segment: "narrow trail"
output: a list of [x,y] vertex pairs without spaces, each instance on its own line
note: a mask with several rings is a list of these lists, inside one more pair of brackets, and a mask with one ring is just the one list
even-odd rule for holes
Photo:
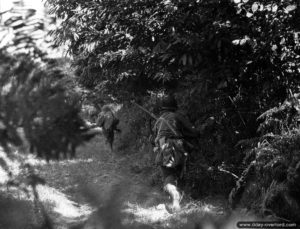
[[136,162],[136,155],[133,154],[128,156],[111,154],[101,137],[98,137],[80,148],[78,150],[76,159],[64,161],[45,163],[36,163],[35,166],[41,177],[45,178],[48,187],[46,191],[40,186],[41,200],[45,200],[49,199],[50,204],[49,213],[57,228],[61,229],[68,228],[78,229],[127,228],[197,228],[196,225],[200,218],[202,221],[210,219],[209,223],[218,221],[226,217],[226,204],[221,198],[215,198],[199,201],[195,201],[185,198],[182,203],[182,210],[175,214],[170,214],[166,209],[164,204],[170,202],[167,196],[157,187],[150,186],[149,178],[147,174],[142,171],[132,171],[131,165]]

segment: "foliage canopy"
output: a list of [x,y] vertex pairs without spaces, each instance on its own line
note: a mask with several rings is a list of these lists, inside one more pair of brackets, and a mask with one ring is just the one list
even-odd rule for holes
[[[94,90],[101,99],[113,98],[120,102],[128,101],[133,98],[138,100],[148,107],[152,100],[151,95],[164,91],[175,92],[180,102],[180,107],[188,113],[192,121],[198,127],[209,117],[213,116],[215,121],[214,126],[200,141],[202,147],[201,152],[211,164],[219,164],[224,161],[231,163],[235,169],[244,156],[238,149],[233,147],[239,140],[258,137],[257,128],[261,131],[265,128],[265,133],[270,133],[270,129],[281,127],[286,120],[279,118],[275,121],[277,127],[269,123],[270,116],[260,126],[257,119],[262,112],[278,106],[284,110],[281,105],[287,97],[299,92],[300,54],[299,32],[300,4],[299,0],[196,0],[192,1],[178,0],[147,0],[121,1],[111,0],[99,1],[47,0],[54,13],[63,20],[61,27],[54,31],[57,44],[66,43],[75,60],[76,74],[81,84]],[[196,158],[193,169],[197,169],[200,159]],[[194,174],[197,180],[199,174]],[[273,154],[277,150],[271,150]]]
[[27,140],[30,146],[30,151],[48,159],[53,158],[59,158],[61,154],[66,156],[69,152],[74,157],[76,147],[93,136],[85,133],[88,129],[80,115],[80,98],[73,75],[66,70],[68,62],[64,59],[53,59],[49,58],[48,53],[40,49],[39,43],[40,37],[36,37],[36,32],[39,34],[44,33],[44,22],[32,18],[36,12],[31,9],[21,9],[17,7],[9,11],[10,15],[0,26],[2,32],[1,37],[1,44],[9,34],[12,38],[11,42],[5,43],[5,41],[0,49],[0,130],[1,138],[0,143],[7,153],[10,151],[10,144],[20,146]]
[[238,1],[223,0],[199,1],[142,0],[130,1],[76,1],[68,0],[63,2],[56,0],[48,0],[52,12],[63,20],[60,27],[54,32],[58,44],[67,43],[70,53],[74,56],[78,79],[82,84],[95,90],[104,98],[110,95],[122,101],[129,98],[149,95],[149,91],[169,90],[177,92],[185,109],[192,111],[193,121],[211,115],[231,117],[235,120],[233,129],[239,132],[247,126],[254,133],[256,129],[253,125],[254,116],[284,100],[290,91],[298,91],[299,76],[299,26],[297,22],[300,16],[299,2],[295,0],[275,1]]

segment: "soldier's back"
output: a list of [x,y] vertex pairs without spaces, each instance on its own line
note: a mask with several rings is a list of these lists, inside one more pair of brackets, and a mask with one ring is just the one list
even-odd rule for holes
[[107,130],[111,128],[113,124],[114,120],[114,116],[113,116],[112,112],[108,111],[109,112],[102,112],[100,113],[98,118],[97,123],[100,127],[102,127]]

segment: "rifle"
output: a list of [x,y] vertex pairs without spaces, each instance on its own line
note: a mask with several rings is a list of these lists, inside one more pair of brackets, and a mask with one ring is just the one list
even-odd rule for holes
[[[161,117],[159,118],[156,116],[151,112],[146,109],[140,105],[134,102],[132,102],[132,103],[145,112],[149,115],[154,119],[157,121],[159,119],[163,120],[168,126],[175,135],[177,135],[176,131],[174,129],[169,123],[167,120]],[[230,175],[236,180],[240,179],[239,178],[237,175],[227,170],[226,170],[221,166],[216,166],[215,169],[220,172]],[[184,165],[180,177],[181,175],[181,179],[186,171],[187,155],[184,158]],[[210,167],[209,166],[208,171],[211,171],[212,169],[212,167]],[[192,143],[187,143],[190,144]]]
[[[146,109],[140,105],[134,102],[131,102],[135,105],[142,110],[148,114],[154,119],[157,120],[155,121],[161,120],[166,123],[166,124],[174,134],[176,136],[178,136],[178,134],[175,130],[169,123],[165,118],[161,117],[157,118],[159,117],[156,116],[151,112]],[[188,155],[186,153],[182,156],[184,156],[183,165],[183,167],[180,174],[180,175],[181,180],[186,172],[186,168],[187,160]],[[186,142],[188,143],[186,144],[192,144],[190,143]],[[160,127],[159,130],[161,127],[160,125]]]
[[134,102],[131,102],[135,105],[148,114],[157,121],[160,119],[164,121],[173,133],[177,136],[178,134],[174,129],[169,123],[167,120],[162,117],[159,118],[156,116],[151,112],[146,109],[140,105]]

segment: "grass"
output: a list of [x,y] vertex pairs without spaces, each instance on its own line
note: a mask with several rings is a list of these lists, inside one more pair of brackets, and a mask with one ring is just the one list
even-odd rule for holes
[[[49,163],[30,155],[22,155],[22,160],[32,164],[36,170],[39,176],[45,178],[47,184],[42,186],[40,184],[37,188],[41,200],[54,223],[57,228],[79,228],[99,226],[99,228],[114,228],[119,229],[126,228],[200,228],[200,226],[213,229],[219,224],[226,225],[234,219],[229,217],[224,199],[214,197],[199,201],[185,198],[182,203],[182,210],[174,214],[170,214],[166,209],[165,204],[170,202],[166,194],[162,192],[160,187],[150,185],[149,174],[142,169],[149,167],[149,157],[146,161],[144,156],[137,152],[134,152],[129,155],[120,154],[116,153],[112,154],[104,142],[103,137],[99,136],[77,150],[77,159],[62,161],[52,161]],[[16,172],[20,168],[21,164],[13,165],[19,161],[14,159],[14,162],[10,162]],[[21,198],[25,203],[29,203],[25,196]],[[143,165],[139,168],[139,160],[142,160]]]

